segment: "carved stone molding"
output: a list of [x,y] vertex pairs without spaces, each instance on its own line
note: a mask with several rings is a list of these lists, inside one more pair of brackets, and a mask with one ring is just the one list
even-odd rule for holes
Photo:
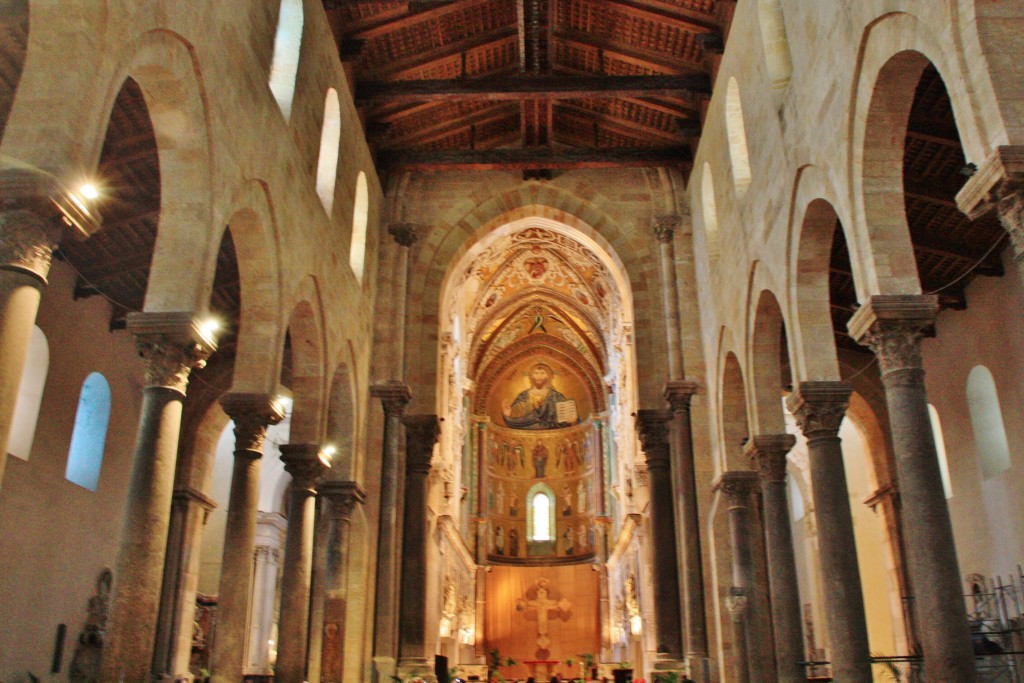
[[653,217],[651,222],[654,233],[659,243],[668,244],[672,242],[675,233],[682,225],[682,216],[675,214],[671,214]]
[[381,400],[386,418],[395,417],[401,417],[406,407],[411,400],[411,392],[409,386],[398,380],[391,380],[370,385],[370,395]]
[[316,444],[285,444],[280,447],[282,461],[286,471],[292,476],[291,491],[303,491],[315,495],[318,484],[330,466],[321,456],[321,447]]
[[745,452],[750,459],[754,469],[760,476],[762,483],[784,483],[787,475],[787,455],[796,442],[795,436],[788,434],[756,435],[748,441],[745,447]]
[[933,334],[935,317],[938,310],[938,298],[934,295],[888,295],[884,296],[872,296],[868,303],[857,311],[848,323],[851,336],[861,344],[870,347],[876,355],[883,376],[896,371],[921,369],[920,339]]
[[407,453],[406,468],[407,472],[413,472],[430,473],[430,463],[434,447],[440,437],[440,421],[436,415],[412,415],[405,417],[404,422],[406,429],[406,445]]
[[744,470],[722,472],[713,484],[713,490],[722,492],[731,507],[745,507],[749,505],[750,497],[759,490],[759,476],[757,472]]
[[220,401],[222,408],[232,418],[234,425],[235,447],[234,451],[236,456],[258,458],[262,456],[262,448],[268,426],[279,423],[284,417],[283,408],[273,395],[252,393],[230,393],[223,396]]
[[62,232],[61,225],[51,218],[45,218],[32,211],[24,209],[0,211],[0,268],[22,272],[35,277],[45,285],[52,260],[52,252],[58,245]]
[[847,408],[853,385],[844,381],[807,381],[800,383],[796,390],[787,400],[787,405],[804,434],[809,439],[836,437]]
[[647,468],[668,467],[670,455],[669,440],[669,423],[672,418],[672,413],[666,410],[638,410],[635,416],[636,427],[641,442],[641,446],[646,456]]
[[318,493],[329,501],[332,516],[336,522],[348,522],[356,506],[362,504],[366,498],[366,493],[356,481],[325,481],[318,488]]
[[670,380],[666,383],[663,394],[665,399],[669,404],[671,412],[677,414],[690,411],[692,397],[699,392],[699,383],[694,381],[680,380]]
[[424,231],[422,226],[417,224],[405,222],[393,223],[388,226],[388,232],[400,246],[408,248],[412,246],[418,239],[420,234]]
[[143,312],[128,314],[127,327],[135,335],[137,352],[146,360],[145,375],[146,386],[168,388],[185,395],[191,370],[204,367],[207,358],[216,350],[215,341],[207,336],[198,322],[188,312],[152,313]]

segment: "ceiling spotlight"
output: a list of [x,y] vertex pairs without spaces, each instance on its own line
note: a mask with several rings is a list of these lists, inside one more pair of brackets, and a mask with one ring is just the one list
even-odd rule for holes
[[212,341],[214,340],[214,336],[221,328],[221,323],[218,319],[210,318],[199,324],[199,332],[205,340]]
[[94,200],[98,198],[99,193],[95,185],[88,183],[82,185],[79,189],[79,193],[85,198],[89,200]]

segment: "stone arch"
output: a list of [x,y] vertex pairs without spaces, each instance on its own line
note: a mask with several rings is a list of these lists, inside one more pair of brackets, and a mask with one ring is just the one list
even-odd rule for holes
[[750,469],[745,461],[743,450],[746,440],[750,435],[750,426],[747,409],[746,387],[743,371],[738,356],[732,351],[726,351],[722,357],[720,368],[720,407],[721,433],[720,454],[723,471]]
[[[790,327],[793,368],[792,373],[794,381],[811,380],[839,380],[839,370],[831,316],[829,282],[832,242],[838,217],[833,205],[826,199],[812,198],[795,217],[792,241],[790,247],[790,281],[791,319],[796,322]],[[854,279],[858,275],[854,264]]]
[[787,390],[787,385],[792,385],[791,375],[787,378],[783,375],[788,373],[783,361],[784,353],[788,361],[788,350],[783,341],[788,339],[785,317],[775,294],[770,289],[762,289],[757,296],[756,308],[752,308],[753,321],[749,338],[749,366],[751,370],[751,390],[754,408],[751,417],[752,432],[756,434],[780,434],[785,432],[785,420],[782,402],[782,392]]
[[336,453],[333,459],[330,475],[331,479],[354,480],[359,469],[356,448],[356,414],[355,389],[349,365],[343,361],[338,363],[333,374],[327,408],[325,443],[335,447]]
[[236,392],[273,393],[277,385],[282,349],[276,342],[282,325],[281,314],[281,277],[279,259],[279,236],[276,217],[266,183],[260,179],[246,180],[235,195],[234,204],[241,207],[232,213],[226,224],[233,238],[240,280],[241,306],[233,387]]
[[917,294],[921,289],[903,201],[903,163],[906,131],[918,81],[929,63],[935,67],[946,85],[967,160],[980,163],[987,157],[987,150],[967,87],[968,77],[931,36],[940,33],[911,14],[891,13],[880,18],[866,29],[861,43],[851,110],[851,149],[849,170],[857,230],[856,239],[850,239],[851,255],[855,241],[864,257],[864,291],[858,287],[862,301],[867,294]]
[[781,107],[783,97],[791,78],[793,69],[781,0],[758,0],[759,21],[771,96],[776,108]]
[[294,303],[287,328],[291,341],[291,389],[293,396],[293,410],[289,442],[299,444],[320,444],[324,431],[323,426],[325,421],[324,370],[326,365],[322,302],[318,285],[313,277],[306,277],[299,285],[293,299]]
[[742,199],[751,182],[752,178],[747,139],[740,91],[738,82],[734,76],[730,76],[727,85],[725,104],[725,123],[734,188],[737,197]]
[[[653,250],[644,250],[644,254],[624,263],[618,254],[633,254],[640,251],[613,218],[599,207],[594,199],[587,200],[560,188],[529,183],[493,197],[477,205],[451,226],[441,242],[428,248],[414,248],[410,282],[442,283],[409,294],[407,361],[410,386],[436,387],[438,357],[436,346],[422,343],[436,335],[436,318],[441,307],[444,283],[449,281],[454,267],[470,249],[503,226],[526,220],[571,227],[575,235],[585,238],[609,255],[614,272],[621,273],[629,286],[621,289],[632,297],[631,301],[623,301],[625,315],[631,316],[637,331],[636,358],[643,367],[656,367],[653,360],[657,345],[664,343],[664,334],[656,334],[655,325],[659,324],[660,300],[651,288],[633,288],[633,282],[654,282],[659,276]],[[661,379],[653,380],[646,374],[638,379],[642,400],[661,406]]]
[[30,26],[29,0],[9,0],[0,14],[0,32],[5,38],[0,44],[0,58],[6,62],[12,74],[12,80],[3,83],[0,89],[0,139],[2,139],[8,118],[14,103],[14,99],[25,63],[28,46]]
[[[182,37],[169,31],[158,30],[145,33],[127,64],[126,75],[138,83],[143,93],[156,137],[161,177],[161,208],[144,309],[153,312],[206,310],[215,272],[203,266],[215,260],[222,233],[213,229],[213,166],[206,94],[200,69],[193,46]],[[187,258],[194,253],[199,258]]]

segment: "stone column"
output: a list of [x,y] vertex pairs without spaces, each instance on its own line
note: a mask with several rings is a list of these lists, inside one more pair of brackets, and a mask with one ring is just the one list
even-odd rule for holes
[[852,388],[849,383],[837,381],[803,381],[786,402],[807,439],[814,502],[817,522],[827,628],[831,647],[832,674],[834,679],[843,683],[871,683],[872,675],[863,598],[848,492],[838,431],[845,414]]
[[3,198],[3,208],[0,212],[0,348],[3,352],[0,356],[0,485],[2,481],[12,421],[31,336],[43,289],[46,285],[53,253],[67,226],[76,237],[87,236],[99,228],[100,217],[92,208],[88,199],[71,191],[51,175],[8,159],[0,163],[0,194]]
[[674,380],[666,384],[665,397],[670,405],[673,416],[671,427],[672,458],[682,489],[680,493],[682,510],[679,533],[682,538],[681,558],[683,586],[685,627],[685,651],[691,677],[702,681],[709,670],[700,519],[698,501],[690,406],[692,397],[698,391],[698,385],[694,382]]
[[153,661],[153,672],[159,675],[168,674],[175,678],[183,676],[188,672],[191,650],[199,571],[200,549],[203,528],[210,511],[216,507],[216,503],[200,491],[188,486],[178,486],[173,491],[166,555],[162,584],[162,591]]
[[398,654],[398,592],[400,579],[402,500],[398,494],[402,486],[404,458],[400,448],[402,441],[403,413],[411,398],[410,388],[398,381],[393,381],[371,385],[371,396],[381,399],[384,411],[383,449],[381,467],[379,514],[379,526],[377,545],[374,644],[373,652],[378,674],[385,680],[392,675]]
[[325,583],[328,555],[328,540],[331,522],[327,507],[322,495],[318,495],[315,508],[312,565],[310,589],[310,604],[306,680],[310,683],[321,683],[321,668],[323,652],[323,641],[325,597]]
[[252,576],[262,452],[267,427],[283,420],[284,412],[276,397],[264,394],[230,393],[221,398],[221,405],[234,423],[235,446],[219,586],[216,637],[211,659],[212,682],[217,683],[235,683],[242,675],[246,660],[247,629],[252,591]]
[[256,543],[253,560],[253,591],[251,601],[251,613],[246,673],[269,675],[274,673],[269,658],[270,642],[273,636],[273,627],[278,594],[278,585],[283,557],[282,548],[286,534],[287,522],[281,514],[274,512],[262,512],[257,514]]
[[994,209],[1003,227],[1008,233],[1014,252],[1014,258],[1022,279],[1024,279],[1024,146],[1000,146],[966,183],[956,197],[958,207],[974,221]]
[[669,378],[673,380],[684,379],[683,349],[680,337],[681,327],[681,319],[675,268],[674,233],[681,227],[682,217],[678,215],[655,216],[651,222],[659,245],[660,267],[662,278],[663,308],[665,319],[668,351],[667,355]]
[[286,470],[292,477],[284,564],[281,591],[277,664],[275,670],[275,680],[279,683],[300,683],[305,680],[308,637],[310,592],[316,496],[316,487],[330,464],[323,458],[319,444],[287,444],[280,447],[282,460]]
[[328,551],[328,573],[325,583],[324,623],[321,668],[321,680],[330,683],[341,682],[343,675],[345,637],[347,622],[349,548],[351,516],[356,507],[365,501],[366,493],[355,481],[327,481],[320,486],[320,495],[327,500],[333,529],[332,541]]
[[670,661],[682,660],[681,622],[679,592],[679,581],[670,457],[668,424],[672,418],[672,412],[661,410],[639,410],[636,414],[636,427],[646,459],[649,479],[652,561],[655,618],[657,633],[657,651]]
[[440,424],[436,415],[413,415],[405,418],[406,434],[406,495],[403,530],[401,588],[399,669],[403,674],[420,676],[426,680],[434,680],[432,653],[427,651],[427,607],[426,600],[428,569],[427,565],[429,536],[428,505],[430,463],[434,447],[440,435]]
[[759,477],[762,500],[776,662],[779,683],[804,683],[807,674],[799,663],[804,660],[801,608],[786,486],[787,454],[796,442],[795,437],[789,434],[757,435],[748,441],[746,451]]
[[750,683],[749,651],[746,625],[749,609],[748,599],[743,588],[732,587],[725,601],[726,608],[729,613],[732,627],[733,641],[735,656],[735,683]]
[[393,223],[388,226],[388,231],[398,246],[397,256],[394,273],[394,290],[392,300],[395,307],[394,314],[394,336],[388,340],[387,347],[390,351],[391,357],[388,367],[394,372],[396,377],[405,377],[406,315],[410,254],[411,248],[415,243],[421,230],[420,226],[412,223]]
[[168,531],[183,400],[191,370],[202,365],[215,348],[214,341],[206,337],[190,313],[130,313],[127,328],[135,334],[138,351],[145,360],[145,386],[114,580],[114,589],[108,629],[108,644],[103,655],[102,681],[143,681],[150,680]]
[[908,539],[907,558],[919,636],[929,680],[939,683],[967,683],[977,680],[970,632],[967,620],[952,527],[944,494],[929,413],[920,348],[921,337],[931,333],[938,307],[935,295],[875,296],[857,311],[848,324],[852,337],[873,350],[878,360],[886,395],[899,486],[904,503],[902,520]]
[[758,490],[758,473],[749,471],[728,471],[721,474],[714,484],[715,489],[722,493],[728,507],[732,564],[732,576],[731,597],[742,597],[742,633],[737,633],[738,655],[744,654],[748,680],[757,681],[768,681],[774,671],[772,638],[767,619],[768,600],[766,588],[758,583],[755,552],[761,550],[756,538],[756,503],[754,499]]

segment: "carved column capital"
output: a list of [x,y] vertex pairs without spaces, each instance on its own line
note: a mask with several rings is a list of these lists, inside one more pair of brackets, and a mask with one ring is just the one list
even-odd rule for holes
[[742,470],[722,472],[713,484],[713,490],[721,492],[726,498],[730,507],[748,507],[751,497],[758,489],[759,476],[757,472]]
[[59,243],[63,231],[61,224],[52,218],[44,217],[28,209],[0,210],[0,269],[17,271],[33,276],[43,284],[47,284],[47,277],[52,261],[52,253]]
[[860,308],[849,321],[848,326],[851,336],[861,344],[870,347],[877,357],[883,377],[890,373],[905,370],[922,370],[922,361],[920,351],[920,339],[933,334],[935,317],[938,310],[938,300],[936,295],[881,295],[871,297],[868,303]]
[[1018,262],[1024,259],[1024,146],[1001,146],[981,165],[956,196],[957,205],[973,221],[995,208],[1004,229],[1009,233]]
[[807,381],[800,383],[796,390],[787,400],[787,405],[808,440],[836,437],[847,408],[853,385],[844,381]]
[[434,446],[438,441],[440,434],[440,421],[436,415],[411,415],[404,418],[404,423],[406,427],[406,445],[407,453],[406,468],[407,472],[429,473]]
[[286,471],[292,476],[291,491],[302,491],[315,496],[319,482],[330,466],[329,462],[323,456],[320,445],[315,444],[285,444],[280,447],[282,461]]
[[135,336],[137,352],[146,360],[145,379],[146,387],[161,387],[171,389],[185,395],[190,372],[194,369],[204,367],[207,359],[216,349],[216,342],[206,334],[200,324],[188,312],[152,313],[128,313],[127,327]]
[[277,397],[265,394],[249,393],[230,393],[223,396],[220,401],[222,408],[234,421],[235,455],[253,458],[262,457],[262,448],[268,426],[279,423],[284,417],[284,411]]
[[412,246],[418,239],[423,230],[423,226],[417,224],[405,222],[391,223],[388,227],[388,232],[400,246],[408,248]]
[[370,393],[372,397],[381,399],[386,418],[395,417],[401,418],[407,405],[411,400],[411,391],[407,385],[396,379],[384,382],[376,383],[370,387]]
[[670,244],[674,237],[674,233],[682,227],[682,216],[675,214],[666,215],[654,216],[651,221],[652,228],[659,243],[666,244]]
[[758,472],[762,483],[784,483],[786,479],[787,455],[796,442],[796,438],[790,434],[756,435],[748,441],[745,447],[745,452],[750,459],[754,470]]
[[174,489],[172,501],[179,505],[184,505],[195,504],[201,507],[208,513],[217,507],[217,502],[199,490],[191,486],[179,486]]
[[329,501],[332,516],[336,522],[348,522],[356,506],[361,504],[365,501],[366,493],[356,481],[326,481],[318,487],[318,493]]
[[647,469],[669,467],[670,457],[669,430],[668,424],[672,418],[672,413],[666,410],[648,410],[638,410],[635,415],[636,428],[641,442],[641,446],[646,456]]
[[665,399],[669,404],[672,413],[677,414],[685,412],[689,412],[692,398],[699,390],[699,383],[694,381],[680,380],[670,380],[666,383],[663,394]]

